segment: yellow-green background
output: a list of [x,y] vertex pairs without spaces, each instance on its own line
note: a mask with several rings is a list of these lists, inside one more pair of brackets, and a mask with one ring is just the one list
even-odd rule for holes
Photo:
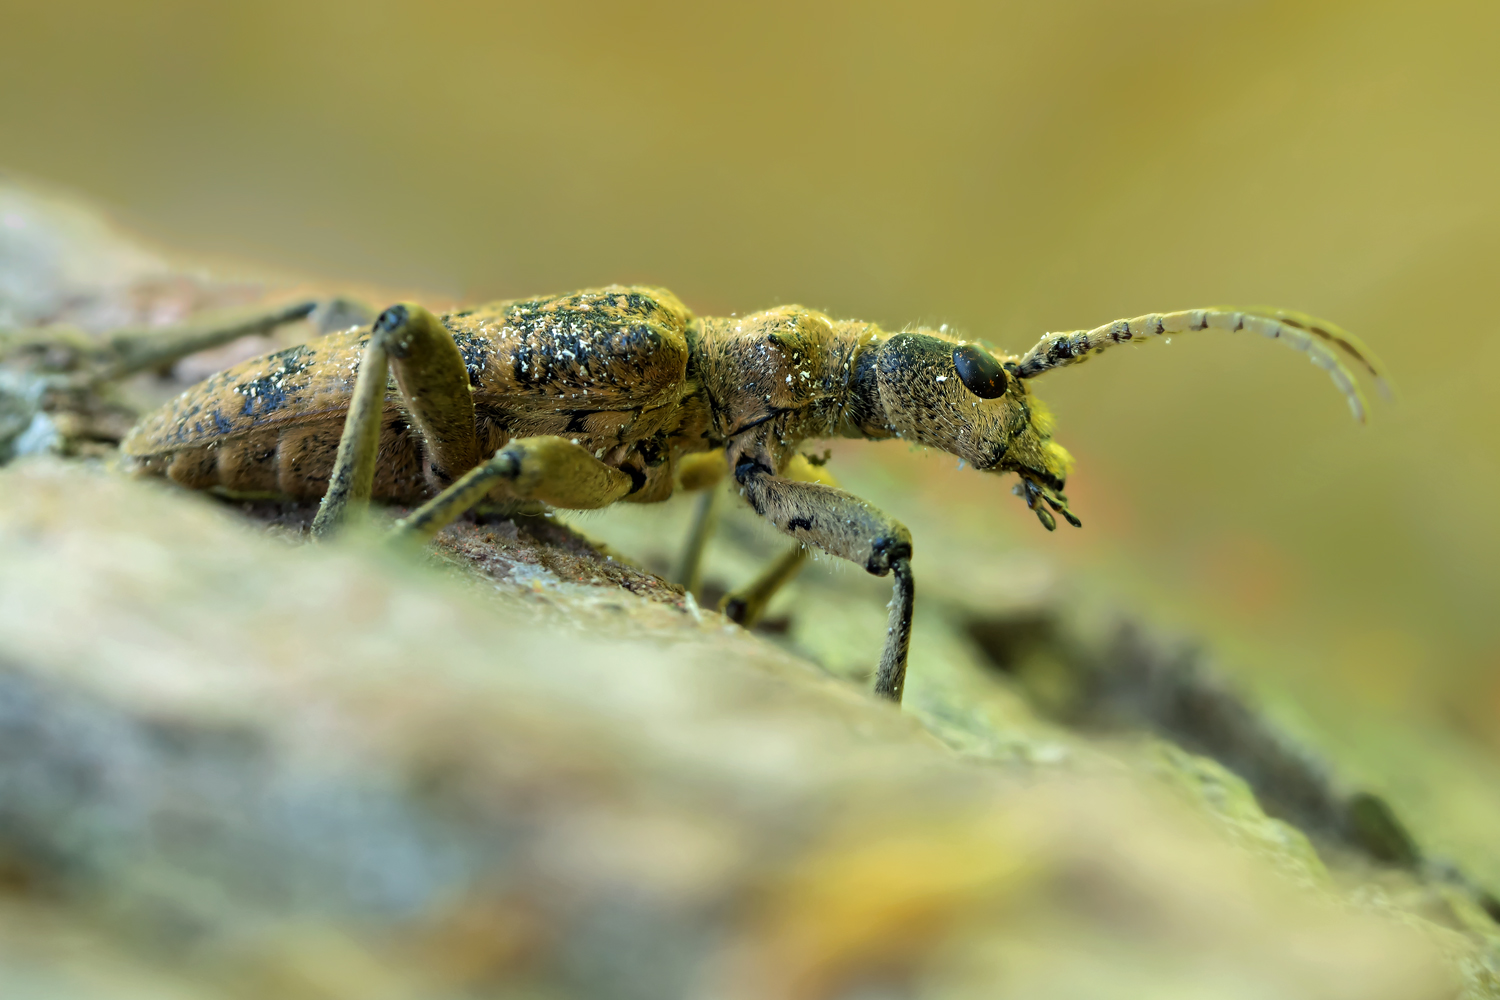
[[[1278,345],[1211,333],[1119,353],[1038,383],[1080,464],[1070,492],[1087,528],[1044,537],[1001,481],[977,480],[965,499],[994,506],[993,531],[1060,555],[1134,607],[1200,635],[1366,753],[1366,779],[1420,805],[1424,777],[1400,769],[1418,744],[1459,770],[1457,804],[1500,774],[1500,631],[1497,627],[1500,342],[1492,325],[1500,245],[1499,3],[1150,0],[1146,2],[629,4],[0,2],[0,167],[84,191],[168,245],[270,261],[292,269],[462,298],[507,296],[627,280],[666,285],[701,312],[742,311],[793,301],[884,323],[945,322],[1019,350],[1046,330],[1088,327],[1119,316],[1212,304],[1278,304],[1326,316],[1363,336],[1388,363],[1400,396],[1358,427],[1323,374]],[[951,458],[901,456],[899,469],[951,484]],[[945,490],[892,490],[877,499],[903,517],[903,504],[941,502]]]

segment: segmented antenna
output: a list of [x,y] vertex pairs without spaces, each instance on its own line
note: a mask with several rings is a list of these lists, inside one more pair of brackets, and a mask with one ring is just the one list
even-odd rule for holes
[[1076,364],[1116,344],[1127,343],[1152,337],[1212,328],[1231,332],[1246,330],[1283,341],[1308,354],[1311,362],[1328,372],[1359,421],[1365,421],[1366,403],[1354,375],[1340,360],[1328,344],[1343,350],[1368,371],[1383,393],[1390,394],[1379,365],[1372,352],[1353,335],[1332,324],[1301,313],[1271,308],[1240,310],[1224,307],[1149,315],[1115,322],[1087,331],[1048,334],[1017,363],[1016,376],[1030,379],[1049,370]]

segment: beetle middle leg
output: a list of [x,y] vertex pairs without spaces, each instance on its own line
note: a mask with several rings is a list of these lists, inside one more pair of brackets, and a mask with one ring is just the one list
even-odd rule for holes
[[722,482],[727,471],[727,464],[722,450],[685,455],[678,467],[678,489],[700,493],[688,536],[673,579],[696,598],[701,585],[702,555],[717,526],[722,495]]
[[765,570],[748,585],[725,595],[718,608],[728,617],[745,628],[752,628],[761,620],[772,598],[797,575],[809,554],[805,546],[799,544],[792,547],[774,560]]
[[781,530],[801,542],[860,565],[876,576],[893,575],[893,593],[885,645],[875,683],[876,693],[899,703],[903,692],[914,599],[914,585],[910,569],[911,541],[908,529],[873,506],[840,489],[815,482],[801,482],[775,475],[767,464],[748,454],[737,460],[734,473],[752,507]]

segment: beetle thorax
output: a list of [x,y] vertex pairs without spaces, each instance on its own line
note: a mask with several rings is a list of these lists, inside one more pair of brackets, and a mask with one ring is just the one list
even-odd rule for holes
[[870,365],[885,334],[871,323],[833,320],[813,310],[790,306],[738,317],[700,319],[694,350],[695,374],[713,410],[715,434],[727,442],[750,433],[772,445],[794,448],[803,439],[840,436],[890,437]]

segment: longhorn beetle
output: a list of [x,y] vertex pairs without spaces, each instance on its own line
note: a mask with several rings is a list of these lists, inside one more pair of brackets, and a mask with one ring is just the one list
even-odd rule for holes
[[1330,324],[1281,310],[1203,309],[1142,316],[1079,332],[1048,334],[1025,355],[1013,357],[943,331],[920,328],[891,334],[868,322],[835,319],[800,306],[784,306],[740,317],[696,317],[671,293],[659,288],[614,286],[551,297],[499,302],[437,316],[412,302],[389,307],[367,328],[355,327],[249,361],[210,377],[137,425],[122,444],[128,461],[140,473],[165,475],[187,487],[276,492],[298,498],[323,498],[312,530],[322,536],[370,497],[422,505],[393,528],[399,537],[425,541],[487,496],[577,510],[666,499],[678,485],[701,489],[728,471],[753,509],[800,545],[739,598],[742,614],[788,577],[806,545],[895,579],[888,632],[876,679],[877,694],[901,701],[914,600],[910,533],[900,522],[832,484],[796,452],[803,440],[828,437],[901,438],[952,453],[983,472],[1019,474],[1018,494],[1049,531],[1055,514],[1079,527],[1063,492],[1073,459],[1053,438],[1053,418],[1030,387],[1046,371],[1076,364],[1117,344],[1202,329],[1247,330],[1290,343],[1330,374],[1361,421],[1365,410],[1360,389],[1333,349],[1342,349],[1379,380],[1375,359],[1355,338]]

